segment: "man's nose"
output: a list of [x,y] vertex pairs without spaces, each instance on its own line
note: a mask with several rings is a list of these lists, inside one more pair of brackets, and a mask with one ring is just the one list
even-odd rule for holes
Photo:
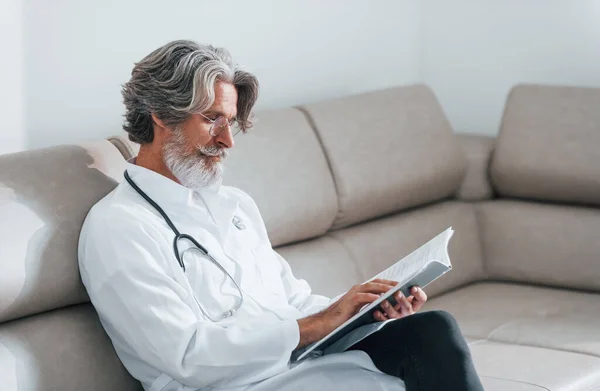
[[235,144],[233,136],[231,131],[231,127],[228,125],[215,137],[218,145],[222,148],[233,148]]

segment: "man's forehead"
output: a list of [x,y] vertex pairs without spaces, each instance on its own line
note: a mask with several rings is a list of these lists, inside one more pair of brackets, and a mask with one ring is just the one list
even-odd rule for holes
[[212,106],[204,114],[212,114],[218,116],[223,116],[231,119],[237,115],[237,89],[233,84],[224,82],[217,82],[215,85],[215,99]]

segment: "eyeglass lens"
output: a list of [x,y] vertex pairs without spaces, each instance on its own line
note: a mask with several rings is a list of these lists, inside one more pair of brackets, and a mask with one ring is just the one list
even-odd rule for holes
[[214,122],[211,129],[211,136],[215,136],[219,135],[222,131],[226,129],[229,124],[232,136],[236,136],[240,131],[241,129],[236,121],[229,122],[225,117],[219,116]]

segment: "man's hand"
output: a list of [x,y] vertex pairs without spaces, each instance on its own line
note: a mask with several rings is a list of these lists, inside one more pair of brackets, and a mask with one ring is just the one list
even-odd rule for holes
[[397,282],[388,280],[376,279],[367,283],[353,286],[347,293],[329,307],[317,314],[298,320],[300,331],[300,342],[297,348],[300,348],[321,339],[341,325],[353,316],[364,306],[378,299],[380,295],[386,292],[398,283]]
[[401,318],[419,311],[423,305],[427,300],[427,296],[421,288],[417,287],[412,287],[411,290],[412,295],[407,298],[400,291],[393,295],[397,305],[392,306],[388,300],[384,301],[381,306],[382,310],[374,311],[374,318],[379,321],[383,321],[389,319]]

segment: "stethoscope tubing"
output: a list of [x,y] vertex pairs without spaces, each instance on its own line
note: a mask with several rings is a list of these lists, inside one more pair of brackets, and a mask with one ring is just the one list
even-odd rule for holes
[[185,275],[186,269],[183,259],[185,252],[194,248],[192,247],[185,250],[180,255],[178,249],[177,244],[179,240],[184,239],[188,240],[206,257],[225,274],[229,277],[236,287],[240,295],[240,302],[237,306],[221,315],[221,317],[215,319],[208,314],[200,304],[196,298],[195,294],[191,291],[195,301],[203,314],[213,322],[218,322],[233,315],[242,306],[244,299],[243,292],[238,284],[226,269],[210,254],[206,248],[190,235],[180,232],[163,209],[135,183],[125,169],[124,176],[129,185],[153,207],[163,218],[175,235],[173,242],[173,252]]

